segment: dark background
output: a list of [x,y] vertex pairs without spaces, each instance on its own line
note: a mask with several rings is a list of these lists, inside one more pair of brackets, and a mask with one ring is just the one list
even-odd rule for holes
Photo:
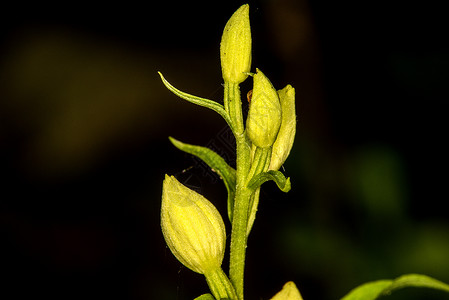
[[[225,186],[204,165],[170,145],[167,136],[221,150],[221,154],[233,163],[232,143],[224,121],[215,113],[180,100],[164,88],[156,72],[161,70],[169,81],[184,91],[221,101],[223,92],[219,56],[219,44],[224,23],[243,2],[239,1],[158,2],[26,4],[3,4],[1,21],[0,90],[0,173],[1,299],[47,298],[54,299],[192,299],[208,290],[201,276],[181,266],[166,247],[160,230],[159,215],[162,180],[165,173],[176,175],[185,184],[201,192],[217,206],[227,223]],[[393,1],[367,2],[263,0],[249,1],[253,41],[253,69],[260,68],[279,90],[289,83],[296,88],[298,127],[295,145],[283,171],[292,178],[292,191],[285,195],[271,183],[264,185],[257,219],[248,246],[246,293],[248,299],[270,299],[286,281],[295,280],[305,299],[338,299],[359,283],[417,272],[449,282],[449,225],[447,203],[447,113],[449,94],[449,54],[446,10],[431,1],[413,3]],[[449,299],[448,294],[420,289],[399,292],[391,299]],[[249,80],[242,85],[242,95],[252,88]]]

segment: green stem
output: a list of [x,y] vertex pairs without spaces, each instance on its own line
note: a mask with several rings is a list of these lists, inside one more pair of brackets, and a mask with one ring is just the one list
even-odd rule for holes
[[243,287],[244,283],[244,271],[246,251],[247,239],[248,216],[250,201],[252,193],[252,190],[245,188],[237,187],[234,208],[232,227],[230,250],[230,278],[236,290],[239,299],[242,300],[244,299]]
[[236,135],[237,143],[237,183],[232,225],[231,242],[230,273],[230,277],[240,300],[244,299],[243,287],[245,258],[246,254],[247,238],[253,224],[259,200],[260,189],[249,189],[247,185],[251,178],[268,169],[270,163],[271,153],[271,147],[267,148],[257,148],[252,163],[249,163],[250,157],[250,148],[245,137]]
[[225,87],[224,106],[231,120],[233,133],[236,139],[236,144],[237,148],[236,155],[236,189],[232,222],[232,228],[230,250],[230,279],[236,291],[239,300],[244,300],[244,295],[243,291],[245,259],[247,240],[247,235],[248,215],[251,195],[253,191],[245,187],[251,163],[250,154],[250,145],[245,134],[240,91],[238,84],[225,82]]
[[242,111],[242,106],[240,94],[240,89],[238,84],[230,82],[225,82],[224,95],[224,108],[228,113],[232,125],[231,127],[235,135],[239,135],[243,134],[244,130],[243,116]]
[[251,162],[251,145],[246,136],[243,118],[240,91],[238,84],[225,82],[224,107],[228,114],[231,120],[232,128],[236,141],[237,150],[236,153],[237,158],[236,165],[236,188],[232,221],[232,226],[230,250],[230,279],[233,284],[239,300],[244,300],[244,272],[247,241],[248,234],[253,224],[257,207],[259,195],[259,189],[255,195],[252,194],[256,191],[246,186],[252,177],[264,171],[268,168],[271,156],[271,147],[262,149],[257,148],[253,162]]
[[204,274],[206,278],[207,283],[214,297],[219,300],[221,299],[238,300],[235,290],[229,279],[220,267]]
[[249,209],[250,209],[249,213],[247,231],[247,236],[249,236],[251,230],[254,223],[258,207],[260,194],[260,187],[258,187],[255,191],[251,198],[250,203]]

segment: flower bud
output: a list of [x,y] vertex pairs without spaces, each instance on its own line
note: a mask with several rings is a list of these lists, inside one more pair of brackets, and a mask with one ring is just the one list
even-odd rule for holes
[[222,75],[225,82],[241,83],[247,78],[251,65],[251,35],[249,17],[249,4],[244,4],[231,16],[224,29],[220,46],[220,52],[222,71]]
[[281,107],[278,95],[276,91],[269,80],[258,68],[257,71],[253,79],[254,83],[251,102],[246,123],[247,127],[246,128],[248,136],[252,143],[258,147],[263,148],[272,146],[276,139],[281,123]]
[[275,295],[271,300],[303,300],[301,295],[294,282],[290,281],[284,285],[282,290]]
[[296,130],[295,96],[295,90],[292,86],[288,85],[283,89],[278,91],[279,98],[282,111],[282,119],[281,124],[275,143],[273,144],[271,162],[269,168],[271,170],[278,170],[286,160],[292,148],[295,136]]
[[220,268],[224,256],[226,235],[223,220],[214,205],[201,195],[183,185],[172,176],[166,175],[163,184],[161,216],[161,225],[163,234],[167,244],[172,252],[179,261],[184,265],[195,272],[203,274],[215,269]]

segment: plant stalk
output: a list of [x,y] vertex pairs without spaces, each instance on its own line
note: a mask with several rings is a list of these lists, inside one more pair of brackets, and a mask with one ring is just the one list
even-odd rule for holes
[[240,94],[240,89],[238,84],[230,82],[225,82],[224,95],[224,107],[228,114],[231,120],[232,126],[232,130],[235,135],[242,135],[244,132],[244,126],[242,110],[242,106]]
[[230,250],[230,279],[236,291],[239,300],[244,300],[243,286],[244,284],[244,271],[247,240],[248,213],[252,191],[246,187],[247,176],[249,172],[251,163],[250,150],[250,145],[245,134],[240,91],[238,84],[225,82],[225,89],[224,106],[231,120],[233,132],[236,139],[236,192],[234,202]]
[[[251,196],[253,191],[245,187],[244,180],[239,179],[239,175],[237,175],[237,184],[232,224],[230,251],[230,277],[231,281],[234,285],[237,294],[240,300],[244,299],[243,291],[244,279],[244,271],[247,241],[247,233],[249,214],[248,216]],[[245,155],[240,152],[237,156],[237,164],[239,164],[239,160],[243,160]],[[239,146],[237,146],[237,152],[239,152]],[[239,166],[236,173],[239,174]],[[249,160],[249,155],[247,155],[247,156]]]

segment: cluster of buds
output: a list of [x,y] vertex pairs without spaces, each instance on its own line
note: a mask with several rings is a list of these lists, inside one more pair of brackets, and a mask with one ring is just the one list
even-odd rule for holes
[[293,145],[296,129],[295,96],[295,90],[291,85],[287,85],[283,90],[276,91],[267,77],[258,69],[253,78],[254,83],[253,86],[251,102],[246,123],[246,132],[252,144],[259,148],[271,148],[271,157],[269,169],[278,171],[289,155]]
[[[276,91],[269,79],[257,68],[256,72],[253,76],[253,86],[251,103],[246,122],[246,133],[253,145],[260,148],[267,148],[272,147],[272,157],[270,165],[270,170],[278,170],[285,161],[289,154],[293,144],[296,127],[295,100],[295,89],[289,85],[280,91]],[[223,34],[220,47],[222,74],[224,81],[238,84],[244,81],[250,73],[251,61],[251,36],[249,18],[249,5],[243,5],[235,12],[226,25]]]
[[[227,22],[221,39],[220,52],[222,75],[226,86],[233,88],[234,94],[223,107],[209,100],[189,95],[179,91],[164,81],[168,88],[179,96],[189,101],[212,109],[220,113],[226,120],[233,130],[239,127],[238,133],[243,138],[245,146],[249,140],[254,150],[261,155],[254,155],[250,172],[251,176],[270,170],[277,171],[285,161],[289,154],[293,144],[296,124],[295,103],[295,90],[289,85],[278,92],[269,80],[258,68],[254,74],[250,73],[251,65],[251,35],[249,19],[249,8],[247,4],[240,7]],[[225,252],[226,234],[223,220],[214,205],[201,195],[180,183],[175,177],[166,175],[163,184],[161,219],[162,231],[167,244],[174,256],[185,266],[195,272],[205,275],[210,288],[216,299],[243,299],[243,292],[234,287],[223,273],[221,266]],[[239,84],[243,82],[250,74],[253,78],[252,97],[245,127],[242,116]],[[272,299],[301,299],[294,284],[287,284],[282,291]],[[228,182],[235,183],[236,179],[228,178]],[[245,131],[246,137],[241,135]],[[252,212],[250,218],[254,219]],[[215,155],[212,160],[217,160]]]

